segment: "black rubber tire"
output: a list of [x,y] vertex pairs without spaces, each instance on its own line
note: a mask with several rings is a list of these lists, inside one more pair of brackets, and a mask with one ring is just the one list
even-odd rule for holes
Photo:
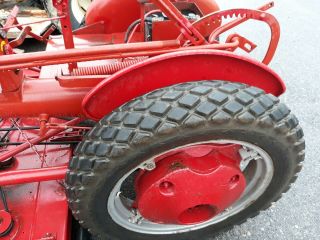
[[[271,94],[266,94],[260,89],[242,84],[217,81],[202,81],[173,86],[158,90],[133,100],[114,111],[99,122],[87,135],[77,148],[74,156],[70,163],[66,179],[68,203],[73,214],[83,227],[87,228],[91,233],[99,239],[124,240],[183,240],[208,239],[220,231],[230,227],[258,214],[260,210],[268,208],[271,203],[279,199],[283,192],[287,191],[301,169],[304,156],[305,143],[303,137],[303,132],[298,123],[297,119],[284,104]],[[142,234],[130,231],[116,224],[109,215],[106,205],[108,197],[116,182],[134,167],[150,157],[176,147],[194,142],[212,140],[214,139],[232,139],[252,143],[263,149],[271,156],[275,169],[273,179],[263,195],[241,212],[219,223],[209,227],[191,232],[171,235],[152,235]]]
[[[50,17],[55,17],[57,16],[57,12],[55,6],[54,8],[52,0],[41,0],[45,9]],[[72,29],[75,30],[81,27],[84,21],[84,19],[80,22],[77,20],[72,10],[71,1],[71,0],[68,1],[70,13],[70,18]],[[56,25],[56,26],[61,33],[61,28],[60,21],[58,20],[52,22]]]

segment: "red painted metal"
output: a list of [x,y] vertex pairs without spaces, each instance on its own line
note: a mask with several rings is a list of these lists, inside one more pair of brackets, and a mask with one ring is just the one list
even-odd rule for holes
[[95,47],[80,49],[58,50],[54,52],[27,53],[18,55],[14,58],[10,56],[3,56],[0,60],[0,71],[28,68],[58,64],[63,64],[73,62],[79,62],[109,59],[118,59],[138,57],[154,56],[172,52],[178,52],[190,50],[199,50],[203,49],[214,50],[236,49],[240,43],[236,41],[232,41],[232,43],[216,44],[211,44],[198,46],[180,47],[180,40],[169,40],[167,41],[157,41],[145,43],[141,43],[119,44]]
[[0,210],[0,235],[5,234],[9,229],[10,231],[10,228],[12,224],[12,217],[10,213],[4,210]]
[[208,14],[219,10],[219,7],[216,1],[214,0],[196,0],[192,1],[188,1],[190,2],[194,2],[199,8],[203,15],[207,15]]
[[10,46],[13,48],[15,48],[23,43],[23,42],[27,36],[31,31],[32,30],[30,26],[28,26],[24,28],[19,35],[18,38],[10,42]]
[[119,58],[124,57],[130,57],[154,55],[160,54],[157,50],[161,53],[164,53],[171,49],[178,49],[181,43],[177,40],[169,40],[167,41],[162,41],[143,43],[120,44],[92,47],[85,49],[76,49],[60,50],[53,52],[47,52],[19,54],[12,58],[12,56],[2,56],[0,60],[0,71],[11,70],[18,68],[27,68],[39,66],[43,66],[57,64],[62,64],[72,62],[91,61],[95,60]]
[[58,76],[56,79],[59,83],[60,86],[64,88],[73,88],[76,86],[79,88],[91,88],[95,86],[102,81],[107,78],[111,76],[109,75],[102,74],[100,75],[94,75],[74,76]]
[[[52,116],[79,116],[84,115],[82,110],[81,103],[84,97],[89,91],[93,87],[102,80],[101,75],[96,77],[85,76],[81,78],[74,77],[71,81],[69,76],[57,76],[57,72],[64,72],[64,66],[57,65],[56,69],[52,67],[43,68],[40,75],[42,81],[36,81],[33,79],[26,79],[22,82],[22,71],[20,71],[21,79],[17,79],[17,83],[11,88],[19,91],[11,91],[5,94],[0,94],[0,110],[3,117],[28,117],[32,116],[36,117],[41,113],[46,113]],[[27,65],[31,66],[46,65],[52,62],[48,61],[39,61],[43,56],[45,59],[48,54],[47,59],[52,59],[53,62],[60,62],[55,58],[55,54],[60,51],[53,51],[51,49],[46,53],[36,53],[28,55],[24,54],[22,58],[16,57],[12,62],[22,62],[15,65],[21,68]],[[192,49],[231,48],[235,48],[240,44],[236,39],[234,42],[220,45],[220,44],[198,46],[187,48]],[[6,68],[5,64],[11,64],[12,57],[10,56],[4,56],[0,61],[4,63],[0,68]],[[80,49],[72,49],[66,51],[76,51],[76,55],[85,60],[89,60],[82,54]],[[65,51],[61,62],[71,62],[70,54]],[[162,50],[161,47],[162,44],[158,42],[153,45],[154,47],[157,43],[160,50],[152,50],[158,54],[167,52],[170,50]],[[0,81],[5,85],[14,83],[15,81],[9,81],[0,74]],[[104,57],[97,46],[97,51],[94,51],[98,58]],[[93,63],[86,62],[82,65],[79,67],[86,66],[87,71]],[[10,74],[16,77],[18,73],[4,71],[5,76]],[[102,63],[106,65],[111,64],[112,70],[116,61],[114,60],[110,62]],[[120,53],[121,49],[117,47],[116,51],[120,52],[118,56],[124,56],[126,53]],[[94,68],[110,69],[109,67],[95,67]],[[144,56],[149,53],[144,52],[140,55]],[[174,51],[184,51],[182,48]],[[6,87],[4,92],[10,91]],[[136,55],[137,53],[133,51],[133,55]],[[23,63],[23,61],[28,61],[28,63]],[[51,70],[52,74],[48,74]],[[59,108],[55,107],[59,104]],[[171,41],[171,44],[176,41]],[[124,63],[119,64],[124,66]],[[106,74],[111,73],[106,71]],[[47,92],[50,88],[50,93]],[[57,44],[52,43],[53,46]],[[113,49],[109,47],[108,50]],[[76,69],[75,74],[78,73]],[[126,47],[127,45],[121,45]]]
[[246,180],[239,167],[240,158],[238,145],[220,145],[208,144],[206,145],[196,145],[182,148],[178,150],[174,150],[156,158],[156,168],[151,171],[142,171],[136,180],[136,189],[137,197],[135,205],[143,217],[153,222],[171,224],[196,224],[210,219],[224,210],[231,205],[240,197],[246,186]]
[[51,116],[77,116],[82,115],[82,111],[81,102],[84,97],[91,88],[84,87],[72,88],[65,88],[60,86],[59,82],[54,79],[44,79],[40,80],[25,80],[21,89],[17,92],[11,92],[4,94],[0,94],[0,110],[2,118],[9,117],[36,117],[45,112]]
[[[51,25],[41,36],[36,34],[35,33],[31,31],[26,34],[37,40],[42,42],[47,43],[49,36],[56,30],[56,26],[55,25]],[[21,37],[19,35],[17,38],[9,43],[12,48],[14,47],[12,42],[20,40],[22,42],[18,45],[20,45],[24,42],[19,39],[21,39]],[[22,31],[24,31],[25,28],[21,27],[17,27]]]
[[[40,180],[35,178],[33,183],[29,183],[9,186],[2,186],[5,192],[11,216],[14,221],[14,226],[11,232],[7,236],[0,238],[4,240],[41,240],[50,235],[55,237],[56,240],[70,240],[70,217],[66,198],[63,185],[58,181],[54,180],[42,182],[36,182]],[[1,170],[1,174],[7,172],[9,179],[14,177],[10,175],[10,171],[17,172],[27,171],[31,172],[34,169],[48,168],[48,166],[65,166],[69,161],[72,156],[72,151],[68,145],[59,145],[55,146],[49,145],[37,146],[37,150],[41,157],[41,161],[31,148],[15,155],[13,165],[9,168]],[[10,133],[8,137],[10,142],[23,142],[24,138],[18,130]],[[38,119],[28,119],[19,120],[20,127],[34,126],[38,124]],[[34,138],[38,136],[40,130],[29,130],[24,133],[30,138]],[[0,147],[1,153],[7,152],[17,148],[14,146]],[[8,120],[3,120],[0,124],[1,128],[11,127],[11,122]],[[52,119],[53,122],[66,124],[64,120]],[[4,210],[2,204],[0,204],[0,210]]]
[[[60,19],[61,29],[63,35],[65,48],[68,49],[73,49],[75,46],[72,31],[72,27],[70,18],[70,14],[68,0],[52,0],[53,5],[56,9],[57,11],[57,15],[62,18]],[[68,63],[70,73],[75,68],[77,68],[77,63],[75,62],[71,62],[73,63]]]
[[[104,22],[105,26],[104,33],[111,33],[122,32],[126,31],[129,25],[136,20],[140,18],[141,14],[141,8],[139,5],[138,0],[94,0],[88,10],[86,16],[86,24],[89,25],[99,22]],[[215,11],[219,10],[217,3],[213,0],[194,0],[186,2],[194,2],[198,6],[200,11],[205,15]],[[167,37],[166,39],[167,33],[163,32],[158,34],[157,38],[160,40],[168,39]],[[178,0],[172,2],[182,2]],[[123,8],[124,4],[127,7]],[[175,30],[172,32],[177,33]],[[127,11],[128,8],[131,11]],[[160,1],[156,1],[157,3]],[[100,14],[103,12],[104,14]],[[112,11],[109,10],[112,9]]]
[[16,18],[18,14],[19,10],[20,9],[16,6],[14,6],[14,7],[10,13],[10,14],[7,18],[6,22],[4,26],[4,30],[7,31],[8,31],[9,28],[11,28],[12,24],[13,26],[16,21]]
[[[40,126],[33,130],[13,131],[8,133],[9,143],[23,143],[17,146],[0,145],[0,163],[10,163],[9,159],[14,159],[13,164],[0,172],[0,185],[5,190],[11,214],[15,224],[13,230],[3,239],[36,240],[52,239],[61,240],[70,240],[70,220],[64,188],[58,180],[63,179],[67,170],[66,166],[73,154],[70,145],[33,145],[42,142],[69,139],[81,140],[83,131],[89,128],[77,126],[83,116],[97,120],[129,100],[156,89],[183,82],[214,79],[245,83],[262,89],[277,96],[284,92],[285,86],[280,77],[265,65],[254,60],[230,53],[238,48],[251,52],[256,46],[253,42],[237,34],[228,35],[226,43],[218,42],[216,38],[222,33],[242,23],[251,17],[269,23],[273,33],[271,45],[264,62],[268,63],[274,55],[279,32],[277,23],[272,16],[263,12],[274,5],[265,5],[259,11],[243,10],[234,10],[212,14],[219,10],[215,0],[158,0],[146,1],[126,0],[94,0],[87,14],[85,27],[72,33],[67,0],[54,0],[54,5],[57,9],[63,33],[62,37],[52,36],[48,41],[47,51],[38,53],[14,54],[7,38],[2,36],[0,44],[0,82],[2,91],[0,95],[0,117],[7,118],[18,117],[22,126]],[[138,199],[136,203],[143,216],[155,222],[186,224],[202,222],[214,216],[238,199],[245,186],[245,180],[238,166],[240,159],[236,146],[227,146],[205,145],[194,148],[188,147],[179,152],[172,151],[156,161],[158,166],[154,171],[141,173],[137,179]],[[138,18],[144,20],[145,16],[160,8],[170,19],[152,24],[153,41],[144,42],[144,23],[130,34],[130,43],[124,45],[124,37],[129,25]],[[11,42],[12,47],[20,45],[27,34],[40,41],[46,41],[53,29],[49,29],[42,37],[34,34],[29,27],[17,22],[18,9],[14,8],[2,31],[4,32],[15,26],[23,32],[20,37]],[[181,13],[179,7],[192,5],[200,12],[202,24],[189,22]],[[220,19],[226,14],[239,14],[239,18],[224,25]],[[0,127],[10,128],[12,123],[8,120],[2,120]],[[77,117],[68,122],[52,117]],[[70,127],[78,131],[65,132]],[[182,160],[177,164],[176,156],[180,156]],[[0,232],[6,227],[0,223]],[[176,39],[179,32],[183,37]],[[188,179],[193,181],[186,185]]]
[[83,104],[83,108],[87,117],[94,119],[99,119],[126,102],[137,97],[157,89],[183,82],[206,80],[224,80],[243,83],[258,87],[277,96],[281,95],[285,90],[285,85],[278,75],[266,66],[252,59],[221,51],[202,51],[186,51],[178,53],[166,54],[156,57],[150,59],[127,68],[111,76],[111,77],[100,83],[84,98]]
[[[240,9],[236,9],[231,11],[238,16],[242,16],[242,18],[247,20],[252,19],[264,22],[268,24],[270,29],[271,33],[270,43],[266,54],[262,61],[265,64],[269,64],[271,61],[274,55],[278,45],[280,37],[280,27],[278,22],[276,18],[272,15],[268,13],[262,11],[256,10]],[[235,27],[235,24],[230,24],[228,25],[219,27],[211,33],[209,40],[210,42],[214,42],[220,34],[224,33],[234,27]],[[226,10],[207,16],[207,20],[211,18],[215,15],[220,17],[223,16],[229,16],[230,11]],[[238,23],[243,23],[240,19]]]
[[[45,31],[42,36],[38,35],[33,32],[32,31],[31,25],[39,23],[52,21],[57,20],[61,20],[59,19],[65,18],[65,16],[59,17],[48,18],[37,21],[36,21],[29,23],[19,23],[18,20],[17,15],[19,11],[19,7],[15,6],[8,18],[4,27],[0,28],[0,31],[7,32],[11,29],[13,28],[17,28],[22,31],[21,32],[18,37],[14,40],[10,41],[8,45],[5,45],[5,47],[9,47],[14,48],[22,44],[26,36],[28,35],[39,41],[46,42],[48,38],[56,28],[54,25],[51,25],[50,28]],[[8,40],[5,42],[8,43]],[[4,50],[1,50],[0,52]]]
[[[94,79],[89,79],[85,77],[75,80],[67,82],[66,79],[69,76],[60,76],[54,75],[44,81],[26,81],[22,78],[22,74],[18,75],[16,71],[3,71],[0,80],[2,84],[3,92],[11,92],[8,94],[1,96],[2,103],[0,107],[5,116],[35,116],[41,113],[46,113],[53,116],[62,115],[78,116],[83,114],[80,104],[84,96],[97,82],[101,81],[101,76]],[[124,44],[120,44],[94,47],[91,46],[86,49],[73,49],[27,54],[16,55],[15,58],[8,56],[3,56],[0,60],[0,70],[14,70],[30,67],[36,67],[53,64],[60,64],[102,59],[107,59],[126,57],[151,56],[172,52],[183,51],[194,49],[220,49],[224,50],[229,49],[235,50],[236,47],[241,47],[240,42],[235,41],[230,43],[222,44],[215,44],[192,47],[181,48],[178,40],[146,43]],[[52,89],[52,95],[44,101],[42,96],[46,94],[47,89]],[[80,39],[93,39],[92,33],[91,35],[78,37]],[[85,83],[81,83],[80,79],[87,79]],[[59,84],[55,81],[55,78],[60,79]],[[62,108],[56,108],[57,104]],[[195,79],[199,79],[199,74]],[[10,76],[11,81],[7,81]],[[66,80],[62,81],[63,77]],[[67,88],[62,87],[67,85]],[[109,75],[107,73],[102,75]],[[21,89],[22,82],[24,82]]]
[[[28,26],[40,23],[53,21],[58,20],[59,20],[65,17],[66,16],[64,16],[60,17],[47,18],[40,20],[29,23],[23,23],[13,24],[16,23],[16,19],[14,21],[12,25],[1,28],[0,29],[1,30],[8,30],[13,28],[17,28],[22,29],[22,27],[27,26]],[[14,17],[16,18],[16,16]]]
[[120,70],[124,69],[130,66],[140,62],[144,60],[146,58],[140,58],[142,59],[138,59],[123,61],[118,61],[108,65],[102,65],[87,67],[83,67],[79,68],[72,72],[71,76],[91,75],[101,75],[106,74],[110,75],[115,73]]
[[[5,161],[12,157],[13,157],[17,154],[22,152],[30,148],[30,144],[36,144],[54,136],[66,130],[64,129],[59,129],[54,129],[49,131],[44,135],[35,137],[29,140],[29,142],[25,142],[25,143],[16,147],[15,148],[0,155],[0,162]],[[76,118],[64,124],[67,125],[71,125],[70,126],[78,124],[81,120],[80,118]]]
[[3,172],[0,172],[0,186],[4,186],[22,184],[36,182],[45,181],[56,180],[60,180],[64,179],[68,168],[67,166],[60,166],[56,167],[50,167],[37,169],[17,170],[15,171],[11,170]]
[[204,36],[195,28],[193,26],[183,15],[173,4],[170,0],[152,0],[167,17],[176,23],[176,25],[182,34],[194,45],[201,45],[206,43],[207,42]]
[[[181,32],[181,28],[177,26],[177,21],[168,20],[160,21],[156,21],[152,22],[152,41],[174,39],[178,37]],[[215,12],[219,10],[219,8],[216,3],[212,0],[196,0],[192,1],[174,1],[173,3],[176,8],[181,11],[188,9],[192,11],[200,17],[210,13]],[[197,33],[202,35],[207,32],[211,33],[215,29],[220,26],[220,22],[216,23],[206,27],[207,31]],[[151,4],[146,4],[145,12],[146,11],[150,10],[150,12],[157,11],[155,6]],[[197,29],[192,30],[197,32]]]
[[85,26],[81,28],[77,29],[73,31],[74,36],[78,35],[82,35],[93,34],[91,35],[100,34],[104,34],[105,32],[105,25],[103,21],[100,21],[89,25],[88,24]]
[[[109,33],[122,32],[126,31],[129,25],[134,21],[140,18],[140,8],[137,0],[96,0],[90,5],[86,15],[86,24],[89,25],[98,22],[103,21],[105,24],[105,33]],[[130,9],[130,11],[127,10]]]
[[[228,24],[224,24],[222,28],[220,28],[220,32],[223,29],[224,32],[228,30],[226,29],[231,29],[245,22],[250,19],[250,16],[248,16],[244,17],[238,18],[232,21],[227,23]],[[274,2],[270,2],[266,4],[265,4],[257,9],[257,10],[262,11],[266,11],[273,7],[274,7]],[[217,39],[213,37],[218,37],[216,36],[211,36],[211,38],[210,42],[212,42]],[[194,25],[196,25],[203,20],[202,18],[199,22],[195,22]],[[207,15],[212,15],[212,12],[209,14]],[[205,19],[206,17],[203,18]]]
[[23,72],[19,70],[15,71],[9,71],[1,72],[0,79],[0,81],[2,93],[6,93],[7,92],[11,93],[15,93],[21,86],[23,79]]
[[[204,34],[207,38],[211,35],[214,30],[219,29],[224,29],[226,32],[228,28],[229,29],[236,27],[250,19],[250,15],[248,11],[245,15],[247,16],[243,16],[231,21],[226,23],[221,26],[222,18],[233,17],[235,16],[236,12],[233,11],[235,10],[226,10],[218,12],[218,10],[215,11],[212,11],[208,13],[203,17],[199,20],[193,23],[194,27]],[[262,11],[266,11],[273,7],[274,6],[274,2],[270,2],[258,8],[257,10]],[[211,36],[210,42],[214,42],[216,41],[218,36],[217,35],[215,36]],[[208,28],[208,26],[214,26],[212,30],[212,28]],[[180,35],[179,39],[182,39],[180,38],[184,35]]]

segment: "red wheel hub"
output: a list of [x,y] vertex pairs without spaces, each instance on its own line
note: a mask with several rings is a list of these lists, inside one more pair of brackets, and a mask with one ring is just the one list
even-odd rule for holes
[[135,205],[143,217],[153,222],[169,224],[194,224],[209,220],[216,215],[220,213],[233,204],[240,197],[246,186],[245,178],[239,167],[241,159],[239,152],[240,146],[232,144],[225,145],[207,144],[191,146],[172,151],[156,158],[156,168],[151,171],[141,171],[136,180],[136,190],[137,196]]

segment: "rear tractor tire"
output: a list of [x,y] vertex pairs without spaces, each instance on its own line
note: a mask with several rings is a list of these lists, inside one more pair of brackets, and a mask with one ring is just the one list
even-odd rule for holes
[[242,84],[219,81],[201,81],[175,85],[155,91],[133,100],[115,110],[104,118],[92,129],[78,146],[70,163],[66,179],[68,202],[73,214],[80,224],[99,239],[126,240],[183,240],[208,239],[217,233],[234,225],[243,223],[246,219],[253,217],[279,199],[295,180],[304,159],[305,144],[302,131],[296,118],[285,105],[279,102],[278,98],[259,89]]

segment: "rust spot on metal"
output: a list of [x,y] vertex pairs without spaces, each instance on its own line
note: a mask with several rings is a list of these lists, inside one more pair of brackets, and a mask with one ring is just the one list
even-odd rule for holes
[[187,167],[182,163],[180,162],[175,162],[171,164],[169,168],[169,169],[173,171],[179,169],[183,169]]

